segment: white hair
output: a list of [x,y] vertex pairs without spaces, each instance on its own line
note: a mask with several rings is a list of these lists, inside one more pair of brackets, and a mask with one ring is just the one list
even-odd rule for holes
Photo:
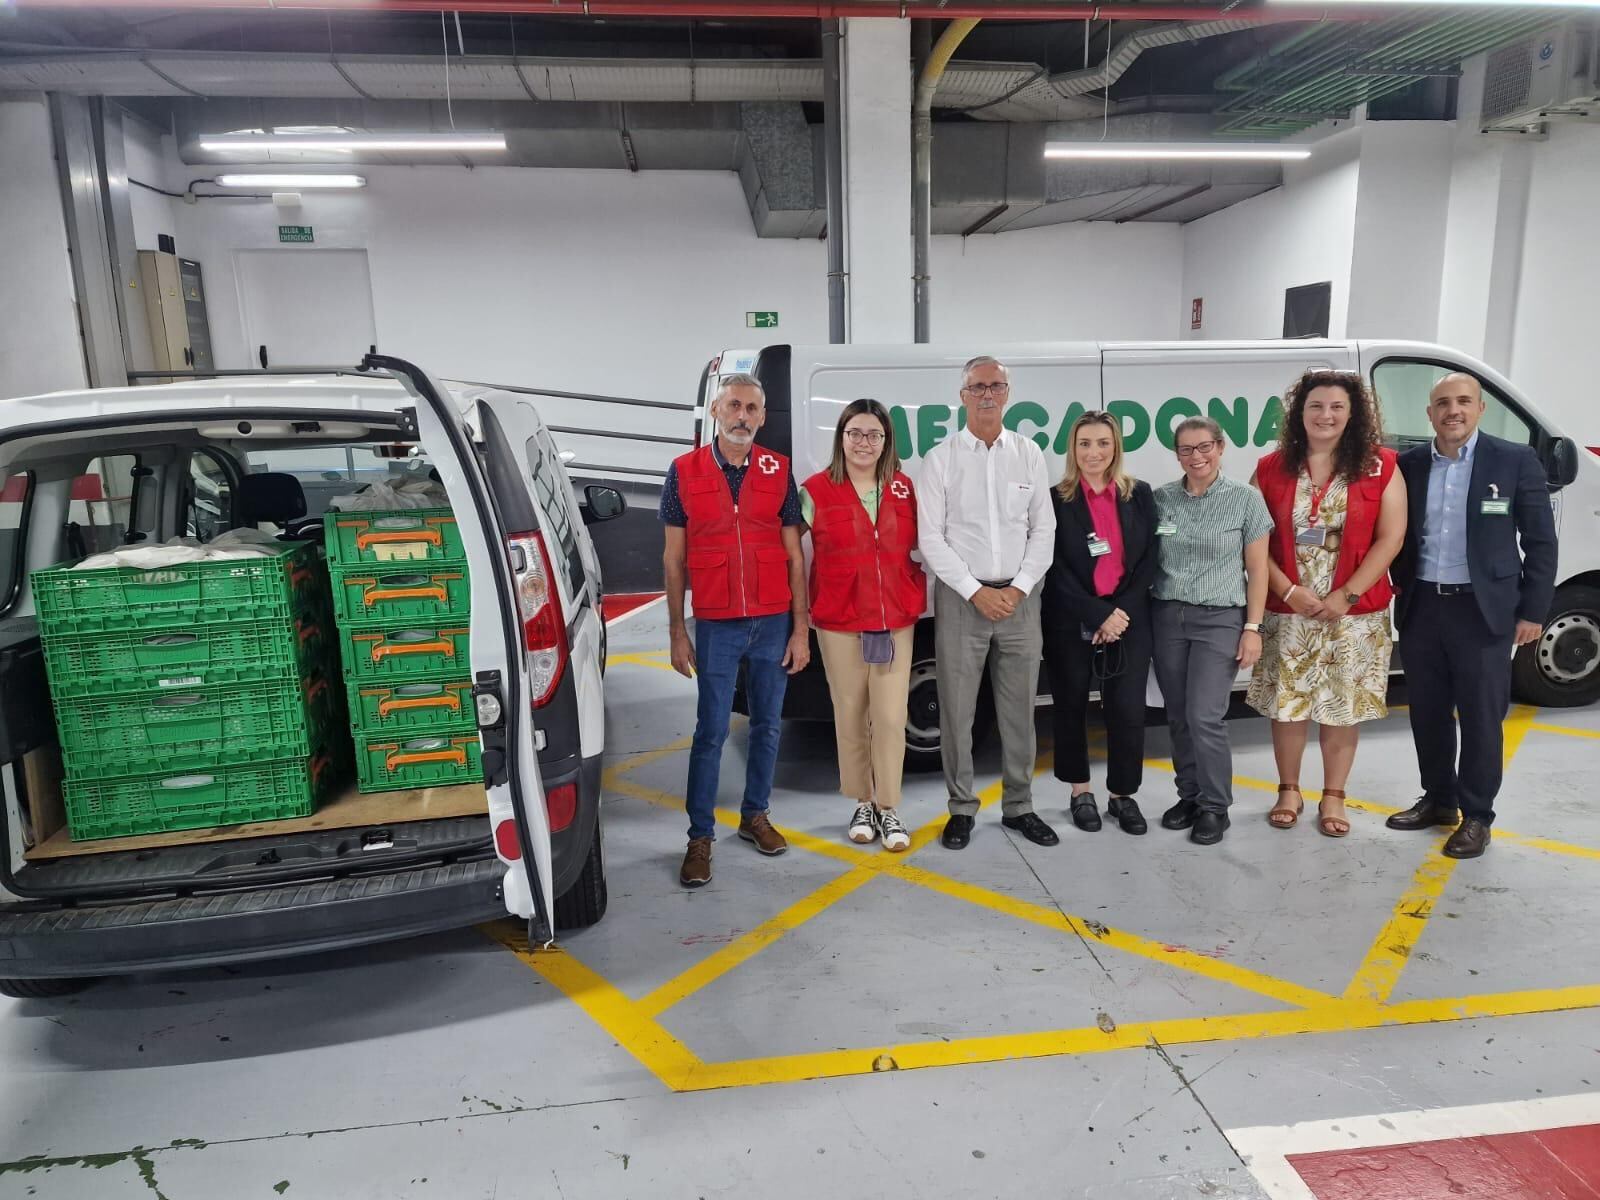
[[758,379],[753,375],[741,372],[726,375],[721,377],[713,400],[720,400],[728,390],[737,387],[746,387],[755,389],[761,396],[764,405],[766,400],[764,388]]

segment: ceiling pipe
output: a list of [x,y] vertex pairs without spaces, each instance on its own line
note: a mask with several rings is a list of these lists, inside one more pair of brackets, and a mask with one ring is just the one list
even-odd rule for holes
[[940,80],[959,45],[980,21],[970,18],[952,20],[934,45],[922,70],[916,86],[912,119],[912,186],[914,259],[914,342],[923,343],[930,341],[930,262],[931,202],[932,102]]
[[[978,2],[953,3],[855,0],[806,4],[789,0],[764,3],[734,0],[451,0],[450,10],[471,13],[570,16],[839,19],[860,17],[1045,21],[1075,20],[1184,21],[1226,20],[1269,25],[1289,20],[1370,22],[1392,14],[1373,11],[1373,7],[1313,9],[1288,17],[1283,11],[1209,6],[1136,4],[1053,4],[1043,0],[989,4]],[[368,14],[376,12],[438,12],[438,0],[118,0],[118,9],[326,11]],[[105,10],[107,0],[8,0],[12,9]]]

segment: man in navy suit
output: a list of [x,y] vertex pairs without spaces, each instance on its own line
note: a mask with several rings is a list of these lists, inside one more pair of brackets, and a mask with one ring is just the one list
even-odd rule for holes
[[1533,449],[1477,431],[1486,406],[1478,379],[1454,372],[1438,381],[1429,396],[1429,416],[1436,438],[1399,456],[1408,489],[1410,517],[1404,545],[1391,570],[1397,591],[1396,618],[1410,705],[1409,711],[1424,793],[1413,807],[1388,819],[1389,828],[1411,831],[1459,824],[1442,851],[1451,858],[1476,858],[1487,849],[1503,767],[1502,723],[1509,705],[1513,648],[1536,641],[1553,602],[1558,545],[1545,471]]

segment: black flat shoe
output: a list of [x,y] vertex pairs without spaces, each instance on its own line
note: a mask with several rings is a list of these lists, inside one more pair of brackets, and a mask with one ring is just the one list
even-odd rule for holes
[[1387,828],[1403,831],[1425,830],[1435,826],[1454,826],[1460,821],[1459,809],[1446,806],[1425,795],[1419,799],[1410,809],[1391,815],[1385,822]]
[[1107,808],[1108,815],[1117,822],[1123,832],[1134,835],[1144,835],[1148,830],[1148,826],[1145,818],[1142,814],[1136,801],[1131,797],[1114,797],[1109,800]]
[[1160,822],[1164,828],[1172,830],[1182,830],[1194,825],[1200,812],[1198,805],[1194,801],[1180,800],[1163,814]]
[[1212,845],[1220,842],[1231,823],[1228,813],[1209,810],[1205,810],[1200,812],[1190,831],[1190,841],[1202,845]]
[[1029,841],[1040,846],[1056,846],[1060,839],[1053,829],[1034,813],[1029,812],[1014,818],[1002,818],[1002,826],[1020,833]]
[[1085,793],[1071,798],[1070,805],[1071,818],[1078,829],[1087,832],[1096,832],[1102,828],[1102,822],[1093,793]]
[[966,815],[952,814],[948,819],[941,836],[941,844],[948,849],[957,850],[963,849],[968,845],[974,824],[974,818]]

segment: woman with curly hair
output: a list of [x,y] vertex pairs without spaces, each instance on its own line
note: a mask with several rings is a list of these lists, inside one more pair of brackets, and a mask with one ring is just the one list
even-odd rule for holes
[[1268,610],[1263,623],[1263,648],[1248,690],[1247,703],[1272,720],[1272,739],[1279,778],[1277,802],[1267,816],[1274,828],[1295,826],[1305,802],[1298,782],[1311,720],[1318,723],[1324,783],[1318,809],[1318,831],[1329,837],[1344,837],[1351,828],[1343,803],[1362,722],[1384,717],[1392,640],[1387,608],[1393,595],[1387,572],[1404,540],[1408,512],[1404,479],[1396,469],[1396,453],[1381,446],[1381,421],[1374,397],[1358,373],[1314,369],[1304,374],[1288,391],[1278,449],[1261,458],[1252,481],[1262,493],[1275,524],[1270,549]]

